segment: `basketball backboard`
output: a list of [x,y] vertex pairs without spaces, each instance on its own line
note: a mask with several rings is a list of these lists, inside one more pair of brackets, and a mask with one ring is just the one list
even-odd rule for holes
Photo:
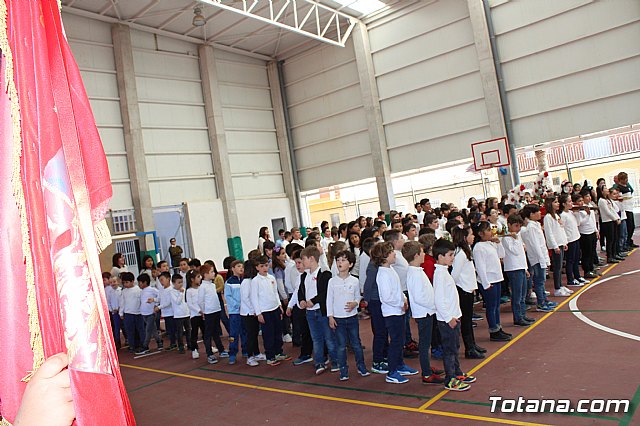
[[495,167],[506,166],[510,165],[510,159],[507,139],[505,137],[479,142],[471,144],[475,170],[478,171]]

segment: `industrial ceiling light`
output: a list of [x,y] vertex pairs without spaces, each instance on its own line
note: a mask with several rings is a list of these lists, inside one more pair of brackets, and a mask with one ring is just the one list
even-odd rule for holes
[[192,22],[193,25],[197,27],[204,26],[206,23],[205,17],[202,15],[200,7],[195,7],[194,10],[194,16]]

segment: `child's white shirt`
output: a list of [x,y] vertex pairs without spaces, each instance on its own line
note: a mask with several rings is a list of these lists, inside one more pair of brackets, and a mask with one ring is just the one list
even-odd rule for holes
[[[361,298],[358,279],[350,274],[344,279],[338,275],[330,279],[328,284],[326,304],[327,308],[327,316],[332,316],[336,318],[346,318],[357,314],[357,305]],[[346,311],[345,307],[348,302],[356,302],[356,306],[351,311]]]
[[178,319],[182,318],[186,318],[190,317],[190,311],[188,303],[185,300],[186,292],[181,292],[175,289],[176,288],[171,288],[169,293],[171,300],[173,315],[173,317]]
[[193,318],[201,315],[201,311],[198,302],[198,288],[191,287],[186,290],[187,294],[186,293],[187,302],[189,309],[189,316]]
[[478,277],[480,282],[486,290],[493,284],[504,281],[500,259],[504,257],[505,253],[504,249],[501,243],[496,243],[489,241],[477,243],[473,250],[473,256]]
[[520,233],[517,233],[515,238],[508,236],[504,237],[501,242],[505,252],[504,261],[504,270],[506,271],[527,270],[527,260],[524,245],[520,235]]
[[130,288],[123,288],[120,294],[120,300],[119,304],[120,308],[120,316],[124,316],[124,314],[131,314],[140,315],[140,294],[142,290],[138,286],[134,286]]
[[381,303],[381,309],[384,317],[403,315],[404,313],[403,307],[406,301],[406,298],[403,293],[400,283],[400,279],[396,271],[390,267],[384,267],[379,267],[376,279],[378,286],[378,290]]
[[433,287],[423,268],[409,265],[407,272],[407,286],[412,316],[414,318],[424,318],[428,315],[433,315],[435,312],[435,304]]
[[471,293],[478,288],[477,283],[477,279],[475,266],[473,260],[469,260],[463,249],[457,248],[455,252],[454,262],[453,262],[451,275],[456,285],[466,292]]
[[436,320],[449,323],[454,318],[460,318],[462,315],[459,303],[459,297],[454,280],[448,271],[448,266],[436,264],[434,274],[434,292],[436,312]]

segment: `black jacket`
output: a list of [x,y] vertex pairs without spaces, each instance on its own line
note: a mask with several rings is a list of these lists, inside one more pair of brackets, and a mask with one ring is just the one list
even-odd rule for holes
[[[317,295],[309,300],[315,304],[316,303],[320,304],[320,309],[323,316],[327,316],[326,302],[327,292],[329,280],[333,277],[330,271],[319,271],[317,277]],[[300,278],[300,284],[298,292],[298,300],[300,301],[307,300],[306,295],[305,281],[307,274],[305,271]]]

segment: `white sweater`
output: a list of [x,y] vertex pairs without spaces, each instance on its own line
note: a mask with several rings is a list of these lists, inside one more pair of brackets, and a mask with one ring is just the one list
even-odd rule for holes
[[215,284],[214,285],[212,281],[202,280],[201,284],[198,290],[198,304],[202,313],[206,314],[210,314],[221,311],[220,302],[217,295]]
[[189,309],[189,314],[191,318],[196,317],[201,315],[201,311],[198,302],[198,288],[192,287],[186,290],[187,294],[186,293],[187,302]]
[[578,223],[574,214],[570,211],[564,211],[561,215],[562,220],[564,225],[565,235],[566,233],[568,244],[573,242],[579,240],[580,236],[579,228],[578,227]]
[[385,267],[381,266],[378,270],[376,281],[377,281],[382,313],[384,317],[404,315],[404,310],[403,309],[406,299],[400,285],[400,279],[396,271],[390,267]]
[[409,266],[407,261],[402,255],[401,250],[395,250],[396,256],[396,260],[392,267],[399,277],[400,283],[401,288],[403,292],[407,291],[407,286],[406,282],[407,272]]
[[550,260],[544,234],[542,230],[541,225],[537,222],[529,220],[526,226],[521,228],[521,236],[526,246],[526,254],[530,264],[532,265],[540,264],[541,268],[547,268],[550,264]]
[[255,311],[253,308],[251,301],[251,285],[252,279],[246,278],[241,282],[240,289],[241,294],[240,315],[243,316],[250,316],[255,315]]
[[471,293],[478,288],[477,283],[476,271],[473,260],[469,260],[463,250],[458,247],[455,252],[455,256],[451,274],[456,285],[466,292]]
[[412,318],[424,318],[428,315],[433,315],[435,312],[434,290],[432,285],[424,271],[421,267],[409,266],[407,273],[407,286],[411,308]]
[[597,232],[597,221],[595,211],[590,210],[590,212],[582,211],[575,212],[574,215],[578,224],[578,229],[581,234],[585,235],[589,235]]
[[252,279],[250,291],[251,303],[257,315],[275,310],[280,306],[280,301],[277,289],[277,284],[275,278],[272,276],[267,274],[266,276],[258,275]]
[[547,247],[550,249],[554,249],[565,246],[568,244],[567,236],[563,228],[562,220],[561,218],[555,219],[549,212],[545,216],[543,221],[544,225],[544,231],[546,239]]
[[479,281],[486,290],[493,284],[504,281],[500,260],[505,256],[505,251],[501,243],[496,243],[489,241],[477,243],[473,250],[473,256]]
[[125,314],[129,314],[140,315],[140,305],[141,300],[140,296],[142,291],[138,286],[134,286],[130,288],[123,288],[120,294],[120,299],[119,304],[120,308],[119,313],[122,318]]
[[601,218],[602,222],[610,222],[619,220],[619,216],[615,210],[614,203],[610,200],[603,198],[599,198],[598,205]]
[[460,318],[462,315],[459,303],[459,297],[454,280],[448,271],[448,266],[436,264],[434,275],[434,292],[436,312],[436,319],[439,321],[448,322],[455,318]]
[[181,292],[175,289],[176,288],[171,288],[169,292],[171,299],[172,308],[173,312],[173,317],[178,319],[190,317],[190,311],[188,303],[185,300],[186,292]]
[[523,241],[518,233],[515,238],[506,236],[501,240],[505,251],[504,262],[504,271],[527,270],[527,261]]
[[[345,280],[339,276],[332,277],[329,281],[327,291],[326,308],[327,306],[327,317],[332,316],[338,318],[345,318],[353,316],[357,314],[357,304],[361,298],[358,279],[350,274]],[[347,302],[356,302],[356,306],[351,311],[346,311],[345,308]]]

